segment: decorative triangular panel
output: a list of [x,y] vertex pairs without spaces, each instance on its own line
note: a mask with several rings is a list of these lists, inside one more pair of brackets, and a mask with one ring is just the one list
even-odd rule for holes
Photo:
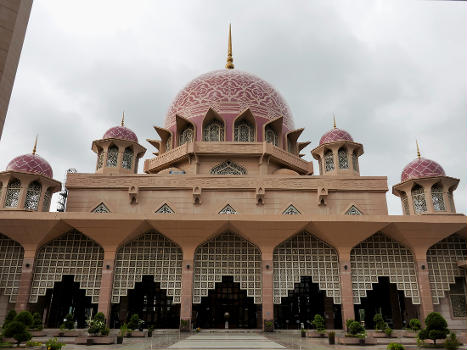
[[97,213],[110,213],[110,211],[105,204],[101,202],[96,208],[92,210],[92,212]]
[[232,208],[228,203],[219,213],[220,214],[229,214],[227,215],[233,214],[237,214],[236,210]]
[[171,214],[175,213],[173,209],[168,205],[166,203],[162,205],[155,213],[160,214]]
[[363,215],[362,213],[358,208],[353,205],[345,212],[345,215]]
[[229,160],[226,161],[215,166],[211,169],[210,173],[214,175],[243,175],[247,174],[247,170],[243,167]]
[[285,215],[297,215],[301,214],[299,210],[297,209],[291,204],[284,210],[282,214]]

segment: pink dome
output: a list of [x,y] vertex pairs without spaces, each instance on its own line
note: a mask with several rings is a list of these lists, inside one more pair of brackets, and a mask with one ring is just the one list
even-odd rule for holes
[[349,133],[344,130],[339,129],[337,128],[333,128],[322,136],[320,140],[319,145],[320,145],[337,141],[353,141],[353,139]]
[[32,173],[42,175],[51,178],[53,177],[53,172],[51,167],[49,163],[43,158],[36,154],[27,154],[16,157],[9,162],[7,166],[6,171],[14,171]]
[[410,179],[414,179],[426,177],[437,176],[445,176],[444,170],[439,164],[434,161],[420,157],[414,160],[407,165],[403,170],[401,176],[401,182],[404,182]]
[[283,126],[289,131],[294,129],[292,114],[285,100],[269,83],[254,75],[233,69],[223,69],[204,74],[196,78],[186,85],[178,94],[169,109],[166,117],[165,126],[168,129],[174,126],[176,121],[176,114],[192,121],[198,129],[202,128],[202,121],[210,107],[224,118],[227,129],[231,129],[232,120],[242,112],[249,108],[259,124],[259,119],[263,119],[263,123],[278,117],[283,116]]
[[116,126],[111,128],[104,134],[103,139],[112,138],[125,140],[132,141],[137,143],[138,139],[135,133],[131,130],[130,129],[123,126]]

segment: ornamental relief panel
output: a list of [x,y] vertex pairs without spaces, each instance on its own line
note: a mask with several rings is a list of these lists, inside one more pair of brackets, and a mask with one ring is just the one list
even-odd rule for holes
[[463,277],[465,273],[457,264],[458,261],[465,261],[467,258],[467,244],[466,240],[454,234],[434,245],[427,251],[427,260],[430,284],[433,301],[434,304],[439,304],[441,298],[445,297],[446,293],[450,290],[451,286],[450,285],[456,282],[455,277]]
[[19,243],[0,233],[0,292],[4,295],[9,297],[10,303],[15,303],[17,297],[19,284],[21,276],[22,266],[24,254],[24,249]]
[[338,256],[337,251],[332,247],[306,231],[304,231],[292,237],[275,248],[273,255],[273,265],[274,269],[273,282],[273,300],[274,304],[281,304],[281,297],[287,297],[289,292],[295,288],[295,284],[300,282],[302,276],[311,276],[313,283],[319,284],[319,289],[325,291],[327,297],[332,297],[335,304],[341,304],[341,297]]
[[415,261],[412,252],[398,242],[379,232],[367,239],[352,249],[350,256],[352,279],[353,298],[354,304],[361,304],[361,298],[367,297],[367,291],[373,290],[373,284],[378,283],[378,277],[389,277],[390,283],[395,283],[398,290],[403,291],[405,296],[412,299],[412,304],[420,304],[420,297],[417,278]]
[[234,282],[240,283],[240,288],[247,291],[247,295],[254,298],[254,304],[262,304],[262,285],[261,262],[261,252],[256,246],[238,235],[230,232],[225,232],[198,247],[195,252],[194,263],[193,288],[193,303],[197,304],[201,303],[201,298],[208,296],[209,290],[215,289],[216,282],[221,282],[223,276],[233,276]]
[[166,295],[172,297],[174,304],[180,304],[182,271],[182,251],[180,247],[158,232],[148,232],[140,236],[136,239],[126,244],[119,249],[116,256],[113,286],[111,303],[119,303],[122,296],[127,296],[128,290],[134,289],[137,282],[142,282],[142,277],[146,275],[153,276],[155,282],[160,283],[160,287],[166,290]]
[[39,296],[45,296],[48,289],[53,289],[54,283],[62,280],[63,275],[74,275],[74,281],[79,283],[80,289],[86,290],[86,296],[91,297],[93,303],[98,303],[104,253],[103,249],[95,242],[76,230],[71,231],[52,241],[41,247],[36,257],[29,303],[36,303]]

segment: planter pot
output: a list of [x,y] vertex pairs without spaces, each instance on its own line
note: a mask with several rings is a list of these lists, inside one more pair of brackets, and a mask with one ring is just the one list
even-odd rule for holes
[[117,344],[122,344],[123,342],[123,336],[117,336],[116,340],[117,342]]
[[335,339],[333,336],[332,338],[328,338],[329,342],[330,345],[334,345],[335,343]]
[[301,332],[301,337],[306,337],[306,332]]
[[358,343],[360,344],[358,345],[365,345],[365,339],[359,339]]
[[152,331],[148,331],[147,333],[148,337],[152,337]]
[[307,332],[307,336],[313,338],[323,338],[327,335],[326,334],[325,332],[321,332],[314,330],[312,330]]

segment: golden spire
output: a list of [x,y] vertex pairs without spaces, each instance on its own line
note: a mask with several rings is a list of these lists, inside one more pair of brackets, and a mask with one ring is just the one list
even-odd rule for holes
[[333,124],[334,130],[336,127],[336,122],[335,115],[333,112]]
[[229,32],[228,43],[228,47],[227,62],[225,68],[230,69],[234,69],[233,59],[232,54],[232,48],[231,29],[231,24],[229,24]]
[[420,158],[421,156],[418,142],[416,139],[417,154],[417,157]]
[[33,148],[32,154],[34,155],[36,154],[37,146],[38,135],[36,135],[36,136]]
[[121,122],[121,126],[124,126],[124,122],[125,114],[123,110]]

